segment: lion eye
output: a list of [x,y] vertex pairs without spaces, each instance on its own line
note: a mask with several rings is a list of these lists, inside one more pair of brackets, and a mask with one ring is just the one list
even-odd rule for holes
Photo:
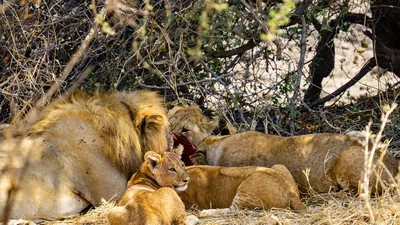
[[169,171],[173,172],[177,172],[175,168],[170,168]]
[[183,168],[185,168],[185,164],[183,162],[182,167]]
[[188,132],[189,132],[189,130],[185,128],[184,127],[181,131],[181,133]]

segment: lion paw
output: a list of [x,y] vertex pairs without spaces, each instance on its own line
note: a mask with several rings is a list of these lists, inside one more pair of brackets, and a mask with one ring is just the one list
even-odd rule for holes
[[199,223],[200,221],[196,216],[192,215],[188,215],[187,218],[187,224],[190,225],[194,225]]

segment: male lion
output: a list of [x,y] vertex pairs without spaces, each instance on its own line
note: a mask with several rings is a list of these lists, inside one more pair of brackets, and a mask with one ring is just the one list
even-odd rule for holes
[[187,219],[184,205],[174,189],[182,191],[185,190],[190,179],[185,169],[184,163],[180,160],[182,153],[184,147],[180,146],[176,149],[174,149],[170,152],[165,152],[161,155],[151,151],[147,152],[144,157],[144,162],[137,172],[133,175],[128,184],[127,190],[123,196],[118,202],[118,206],[110,210],[108,216],[109,222],[113,225],[135,224],[140,225],[145,224],[149,225],[170,224],[182,225],[187,224]]
[[0,141],[0,221],[5,220],[3,213],[10,190],[17,190],[10,215],[11,218],[21,218],[31,220],[54,220],[77,216],[83,210],[89,206],[98,206],[103,198],[107,200],[119,198],[124,193],[128,179],[141,165],[144,153],[150,150],[160,153],[168,149],[167,137],[168,131],[168,123],[162,101],[155,92],[145,91],[136,91],[132,92],[118,92],[110,94],[98,93],[93,96],[80,92],[74,94],[67,99],[59,99],[47,106],[26,136],[18,136]]
[[[255,131],[248,131],[232,135],[220,136],[210,136],[217,122],[203,115],[198,107],[175,107],[167,114],[174,133],[183,132],[197,147],[197,153],[191,157],[195,164],[205,164],[223,166],[259,166],[270,167],[276,164],[281,164],[286,166],[292,174],[302,193],[307,193],[310,187],[317,192],[326,192],[337,187],[358,190],[359,182],[363,178],[364,164],[364,147],[357,138],[345,135],[328,133],[304,135],[289,137],[283,137],[275,135],[269,135]],[[389,183],[393,181],[392,177],[398,173],[398,164],[394,158],[387,153],[383,153],[382,161],[387,170],[376,163],[381,154],[378,150],[373,161],[377,166],[381,181]],[[379,179],[373,174],[370,181],[372,193],[376,193]],[[304,173],[309,169],[308,180]]]
[[237,209],[268,209],[273,207],[278,208],[290,208],[298,212],[305,212],[306,208],[300,200],[298,188],[292,176],[286,167],[282,165],[275,165],[271,168],[255,167],[230,167],[208,166],[193,166],[187,167],[187,171],[191,180],[186,190],[178,193],[187,208],[194,207],[198,209],[222,208]]

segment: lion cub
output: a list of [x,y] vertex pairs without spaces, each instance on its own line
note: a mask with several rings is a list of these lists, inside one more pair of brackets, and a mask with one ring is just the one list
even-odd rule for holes
[[144,157],[144,162],[136,173],[132,176],[127,185],[127,189],[123,196],[118,202],[118,206],[111,209],[108,215],[109,222],[114,225],[119,224],[129,224],[133,225],[152,224],[156,225],[165,224],[178,224],[180,225],[187,224],[187,219],[184,204],[174,190],[183,191],[187,188],[189,180],[190,180],[183,163],[180,159],[183,149],[182,145],[170,152],[166,152],[160,155],[152,151],[147,152]]
[[208,166],[193,166],[187,167],[187,171],[191,180],[187,189],[178,193],[187,208],[194,207],[198,209],[222,208],[237,209],[268,209],[273,207],[278,208],[290,208],[298,212],[304,212],[307,210],[304,204],[300,200],[298,188],[291,174],[285,166],[281,165],[275,165],[271,168],[259,167],[230,167]]

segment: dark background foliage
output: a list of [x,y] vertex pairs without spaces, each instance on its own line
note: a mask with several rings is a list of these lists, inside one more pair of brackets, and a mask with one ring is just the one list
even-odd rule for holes
[[[347,90],[378,65],[384,73],[393,72],[394,76],[399,76],[400,46],[398,39],[400,32],[400,4],[397,0],[351,1],[306,0],[297,2],[288,17],[291,22],[281,26],[281,32],[275,41],[265,41],[260,37],[267,31],[275,35],[270,29],[271,11],[278,11],[288,1],[214,1],[210,0],[202,1],[135,1],[131,0],[89,1],[38,0],[34,1],[2,1],[0,20],[0,123],[13,123],[24,116],[40,100],[42,105],[54,97],[77,88],[91,92],[98,90],[106,91],[140,89],[144,88],[158,91],[165,99],[169,107],[178,104],[197,104],[204,110],[210,110],[223,121],[232,123],[242,129],[256,129],[284,135],[289,135],[316,132],[343,132],[353,129],[362,130],[371,118],[375,121],[373,127],[379,127],[381,105],[396,101],[398,94],[398,80],[375,87],[374,97],[366,97],[356,100],[347,97],[346,105],[324,106],[327,102],[346,97]],[[373,49],[373,56],[366,59],[358,72],[350,75],[349,82],[327,94],[323,90],[323,80],[331,76],[337,66],[337,50],[351,32],[356,31],[372,44],[363,47]],[[388,137],[398,141],[399,120],[397,110],[387,130]],[[58,88],[51,89],[56,84]]]

